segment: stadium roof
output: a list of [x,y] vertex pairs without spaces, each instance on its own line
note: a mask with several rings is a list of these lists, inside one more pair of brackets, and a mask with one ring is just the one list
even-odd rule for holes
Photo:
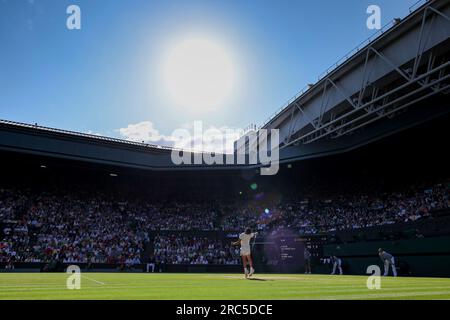
[[[315,85],[297,97],[262,127],[279,129],[281,139],[280,163],[345,152],[449,112],[447,95],[449,91],[450,26],[450,0],[433,0],[427,2],[414,11],[401,22],[383,32],[375,39],[370,40],[348,58],[331,70]],[[258,167],[258,165],[175,165],[171,160],[171,153],[183,150],[169,147],[53,128],[4,120],[0,120],[0,149],[5,150],[116,165],[158,170],[207,168],[212,169],[237,169]],[[434,35],[426,41],[427,49],[422,52],[416,48],[418,40],[420,46],[424,28],[429,23],[431,14],[437,16],[429,26]],[[326,91],[331,89],[327,96],[334,102],[327,105],[323,103]],[[373,69],[365,79],[367,69]],[[426,68],[419,73],[415,72],[418,68]],[[377,76],[369,83],[369,76]],[[404,61],[395,64],[391,61]],[[373,65],[366,68],[371,61]]]

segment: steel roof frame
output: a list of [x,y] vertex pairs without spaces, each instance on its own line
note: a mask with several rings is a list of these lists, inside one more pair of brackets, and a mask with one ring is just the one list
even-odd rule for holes
[[[326,137],[332,134],[334,138],[344,135],[386,116],[393,116],[396,112],[424,99],[445,91],[450,87],[444,82],[449,78],[448,69],[450,61],[443,61],[435,68],[436,58],[431,51],[424,74],[418,74],[423,59],[424,51],[423,44],[425,36],[424,32],[426,20],[431,16],[432,22],[436,17],[440,17],[450,22],[450,18],[446,15],[431,6],[427,6],[423,13],[417,52],[413,60],[413,66],[404,70],[372,46],[366,48],[363,72],[361,78],[361,89],[353,95],[347,95],[331,76],[325,78],[321,84],[322,88],[321,106],[319,116],[315,118],[311,118],[297,101],[293,101],[293,107],[290,113],[290,123],[287,137],[280,148],[284,148],[293,144],[307,144]],[[380,95],[380,88],[366,80],[367,76],[371,70],[369,66],[371,54],[390,66],[394,72],[401,76],[401,80],[406,82]],[[347,105],[344,113],[338,116],[331,111],[328,119],[324,120],[326,100],[326,95],[329,84],[344,98]],[[292,121],[296,112],[301,112],[309,124],[302,128],[312,128],[307,132],[302,133],[295,137],[298,132],[294,132],[295,125]],[[418,86],[418,89],[413,88],[402,95],[396,96],[402,89],[406,89],[411,86]],[[364,100],[368,87],[372,87],[372,93],[369,100]],[[353,118],[351,117],[358,113],[363,114]],[[423,91],[428,89],[432,91],[428,93]],[[417,94],[422,94],[421,96],[413,97]],[[353,126],[358,121],[363,122]],[[408,97],[413,99],[405,101]],[[388,106],[392,109],[387,110]]]

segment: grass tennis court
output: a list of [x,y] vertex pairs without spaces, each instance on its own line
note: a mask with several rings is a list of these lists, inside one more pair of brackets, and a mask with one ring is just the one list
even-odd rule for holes
[[70,290],[66,288],[67,273],[0,273],[0,299],[168,299],[172,300],[207,299],[351,299],[450,299],[450,279],[436,278],[382,278],[381,290],[369,290],[366,286],[367,277],[361,276],[302,275],[294,274],[286,275],[262,274],[255,275],[252,280],[245,280],[242,275],[234,274],[154,274],[132,273],[81,273],[81,290]]

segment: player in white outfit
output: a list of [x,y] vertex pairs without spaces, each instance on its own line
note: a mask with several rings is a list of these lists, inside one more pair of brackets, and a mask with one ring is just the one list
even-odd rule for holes
[[[247,228],[243,234],[242,232],[239,236],[239,240],[235,241],[237,242],[232,242],[232,245],[240,245],[240,256],[241,254],[244,270],[245,278],[247,278],[253,275],[254,274],[254,270],[253,265],[251,254],[250,240],[258,234],[256,233],[252,233],[250,228]],[[247,270],[247,263],[250,267],[250,271]]]

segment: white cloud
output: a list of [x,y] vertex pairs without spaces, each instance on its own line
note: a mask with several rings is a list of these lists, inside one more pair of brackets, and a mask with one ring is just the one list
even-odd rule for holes
[[199,122],[186,123],[176,130],[170,135],[163,135],[155,128],[153,123],[149,121],[143,121],[135,124],[130,124],[125,128],[121,128],[117,130],[122,138],[131,141],[165,145],[187,150],[214,152],[219,153],[233,153],[234,147],[234,141],[238,139],[242,134],[244,130],[225,126],[220,127],[210,126],[205,126]]
[[89,131],[85,131],[86,134],[99,136],[103,136],[102,134],[97,132],[93,132],[92,130],[87,130]]
[[144,121],[134,124],[129,124],[126,128],[122,128],[118,129],[118,131],[122,138],[131,141],[137,142],[154,143],[173,142],[173,139],[169,136],[162,135],[154,126],[152,122],[148,121]]
[[243,130],[229,127],[227,126],[217,127],[213,126],[203,127],[201,129],[202,135],[195,135],[194,132],[196,132],[194,128],[197,124],[193,123],[189,123],[182,126],[182,129],[189,131],[190,135],[181,139],[175,139],[175,147],[183,149],[190,149],[196,151],[202,151],[220,153],[233,153],[234,149],[234,143],[242,134]]

